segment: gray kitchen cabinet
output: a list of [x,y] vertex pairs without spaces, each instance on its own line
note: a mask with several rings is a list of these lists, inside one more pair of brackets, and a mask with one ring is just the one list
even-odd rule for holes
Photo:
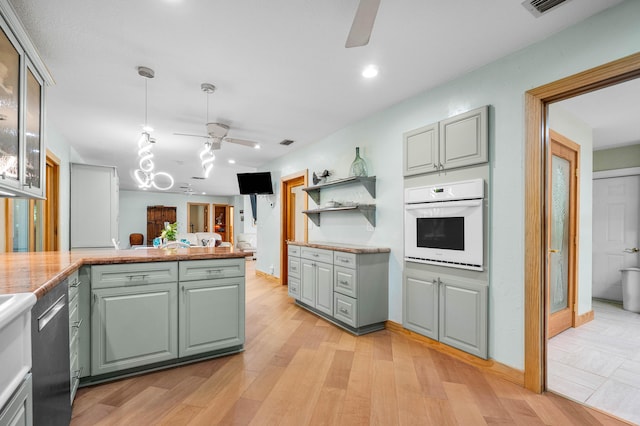
[[78,334],[78,367],[80,379],[90,376],[91,372],[91,280],[91,266],[85,265],[78,270],[78,311],[79,315]]
[[3,70],[0,101],[0,197],[44,198],[46,185],[45,176],[46,147],[44,143],[45,89],[46,83],[53,83],[52,79],[31,42],[21,26],[11,7],[0,5],[0,46]]
[[[296,287],[298,278],[291,276],[291,263],[290,261],[289,295],[295,299],[297,304],[313,312],[355,334],[362,334],[382,329],[388,315],[388,252],[362,253],[358,254],[336,250],[323,249],[289,244],[288,252],[290,259],[300,259],[301,268],[298,291]],[[301,258],[294,257],[297,253]]]
[[408,176],[445,170],[488,162],[488,106],[484,106],[420,128],[404,133],[403,138],[403,176]]
[[110,167],[71,163],[70,220],[70,249],[81,248],[113,248],[113,240],[118,240],[119,190],[119,184],[117,172],[115,167]]
[[70,367],[70,402],[73,403],[80,379],[79,340],[81,321],[80,317],[79,302],[79,287],[81,283],[79,277],[79,271],[74,271],[68,278],[69,321],[69,345]]
[[[178,355],[178,315],[177,262],[172,262],[146,263],[114,265],[92,266],[91,364],[91,375],[96,376],[142,366],[153,363],[175,359]],[[159,276],[167,276],[166,281],[159,283]]]
[[5,405],[4,407],[0,407],[0,425],[5,426],[33,426],[32,401],[32,376],[29,372],[22,382]]
[[439,135],[438,137],[439,127],[438,123],[434,123],[405,133],[403,136],[403,168],[405,176],[432,172],[438,169],[439,163]]
[[438,341],[438,321],[439,315],[438,283],[436,278],[422,278],[418,276],[413,276],[407,273],[404,279],[405,287],[403,293],[403,324],[405,328]]
[[301,284],[300,280],[301,276],[301,268],[302,268],[300,256],[300,248],[297,246],[288,246],[288,254],[287,258],[288,264],[288,295],[296,299],[300,299],[301,289]]
[[[245,337],[245,295],[244,276],[245,258],[239,259],[225,259],[190,261],[179,261],[179,338],[178,357],[185,357],[243,345]],[[193,280],[193,277],[198,277],[204,273],[210,275],[223,275],[223,277]]]
[[456,277],[443,275],[415,269],[405,268],[403,291],[403,327],[466,352],[485,359],[488,357],[488,326],[487,322],[488,312],[488,287],[483,283],[462,280]]

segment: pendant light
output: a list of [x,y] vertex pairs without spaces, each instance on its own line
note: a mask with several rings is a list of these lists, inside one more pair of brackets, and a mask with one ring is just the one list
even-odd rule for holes
[[[147,119],[148,88],[147,87],[148,79],[154,78],[154,71],[150,68],[141,66],[137,68],[139,75],[145,78],[145,115],[143,131],[138,141],[138,168],[134,172],[134,176],[138,184],[139,188],[145,190],[153,187],[158,190],[167,190],[172,188],[174,184],[174,180],[171,175],[166,172],[154,172],[155,165],[153,161],[153,154],[151,150],[155,140],[151,136],[152,128],[148,126]],[[160,184],[156,181],[156,177],[161,182],[165,181],[164,184]]]
[[[209,137],[204,144],[204,148],[200,151],[199,155],[205,178],[208,178],[213,168],[213,163],[215,159],[215,155],[213,151],[213,146],[212,139],[213,138]],[[209,123],[209,101],[210,95],[214,92],[216,88],[213,84],[207,83],[201,83],[201,90],[207,94],[206,117],[207,123]],[[219,142],[218,145],[219,148]]]

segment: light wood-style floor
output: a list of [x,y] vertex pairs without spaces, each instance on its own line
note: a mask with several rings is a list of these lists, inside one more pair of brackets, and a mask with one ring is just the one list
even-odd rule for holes
[[254,275],[253,262],[247,262],[246,345],[243,353],[100,385],[80,389],[74,403],[72,425],[227,425],[238,424],[271,425],[475,425],[491,424],[616,425],[625,423],[553,394],[534,394],[514,384],[455,359],[403,334],[387,330],[356,337],[295,306],[287,295],[285,287]]

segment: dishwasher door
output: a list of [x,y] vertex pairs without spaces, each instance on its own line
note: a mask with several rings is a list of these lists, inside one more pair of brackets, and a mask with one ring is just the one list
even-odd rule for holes
[[32,342],[32,372],[33,394],[33,424],[38,426],[49,425],[69,425],[71,417],[70,391],[69,336],[69,319],[67,289],[68,284],[66,279],[37,301],[32,310],[31,332]]

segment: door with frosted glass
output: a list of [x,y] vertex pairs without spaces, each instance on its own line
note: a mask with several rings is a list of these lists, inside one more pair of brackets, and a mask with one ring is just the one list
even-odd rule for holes
[[576,298],[576,271],[577,247],[576,234],[578,189],[577,180],[579,150],[579,146],[556,132],[550,131],[550,156],[548,160],[547,227],[547,289],[546,293],[547,313],[547,337],[551,338],[574,325],[574,306]]

